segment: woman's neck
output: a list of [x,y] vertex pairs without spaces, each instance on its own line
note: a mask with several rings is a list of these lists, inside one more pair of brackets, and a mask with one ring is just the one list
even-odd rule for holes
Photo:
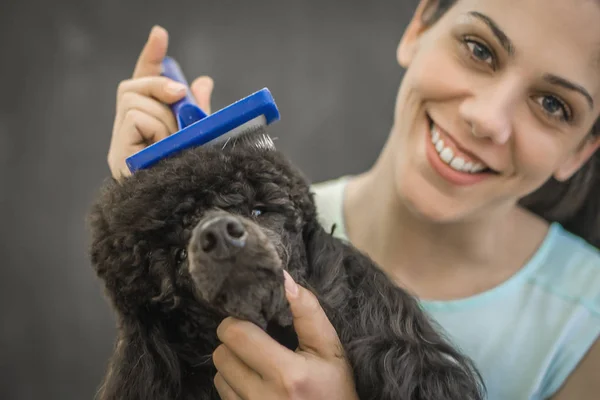
[[[490,288],[506,279],[520,268],[532,256],[547,232],[547,223],[517,207],[501,214],[491,215],[476,221],[441,224],[425,220],[410,210],[398,200],[393,184],[380,184],[387,179],[380,170],[375,169],[351,180],[346,188],[344,209],[346,233],[355,246],[366,253],[389,274],[423,297],[461,297]],[[441,289],[449,284],[458,285],[451,290]]]

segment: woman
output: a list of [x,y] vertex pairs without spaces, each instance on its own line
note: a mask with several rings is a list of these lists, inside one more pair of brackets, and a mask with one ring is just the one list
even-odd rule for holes
[[[475,361],[484,378],[490,399],[593,399],[600,393],[600,343],[600,252],[580,238],[600,245],[598,220],[600,121],[600,1],[590,0],[422,0],[398,47],[397,60],[407,70],[397,96],[394,124],[385,147],[375,165],[362,175],[342,178],[314,186],[323,225],[337,224],[336,233],[370,255],[398,284],[412,291],[461,349]],[[249,324],[227,318],[218,330],[223,344],[213,355],[219,371],[215,381],[223,399],[275,398],[346,399],[354,396],[346,364],[336,356],[337,337],[313,298],[301,288],[289,295],[302,343],[296,354],[286,351]],[[175,121],[164,104],[182,97],[182,91],[166,92],[165,79],[158,77],[160,61],[166,52],[166,31],[156,28],[142,52],[133,79],[121,84],[109,163],[115,178],[126,172],[124,159],[138,149],[175,131]],[[209,110],[212,80],[202,76],[191,85],[200,105]],[[322,331],[329,332],[323,340],[316,336]]]

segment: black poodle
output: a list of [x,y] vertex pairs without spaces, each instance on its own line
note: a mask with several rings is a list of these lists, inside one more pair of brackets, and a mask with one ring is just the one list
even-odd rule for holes
[[283,286],[283,268],[298,282],[315,293],[338,334],[354,373],[357,391],[361,399],[420,400],[481,400],[484,390],[480,376],[470,361],[447,342],[420,308],[416,300],[396,285],[367,257],[349,245],[336,239],[320,225],[307,180],[277,150],[252,147],[248,141],[235,145],[198,147],[169,158],[120,182],[108,182],[89,214],[92,232],[91,259],[96,272],[103,282],[118,319],[118,337],[99,396],[100,400],[198,400],[219,398],[213,384],[215,372],[211,354],[219,345],[215,330],[222,319],[229,315],[254,322],[287,347],[294,349],[297,343]]

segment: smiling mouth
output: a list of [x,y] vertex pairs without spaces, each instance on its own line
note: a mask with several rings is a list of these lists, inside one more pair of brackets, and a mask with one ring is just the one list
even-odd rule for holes
[[440,160],[452,169],[458,172],[469,174],[481,174],[485,173],[492,174],[498,174],[498,172],[492,169],[479,160],[460,150],[457,145],[453,143],[452,139],[440,130],[432,119],[428,116],[430,139]]

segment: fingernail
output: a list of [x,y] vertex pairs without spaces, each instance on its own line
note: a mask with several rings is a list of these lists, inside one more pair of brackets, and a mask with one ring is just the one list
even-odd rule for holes
[[172,94],[176,95],[181,94],[187,90],[186,86],[180,83],[176,82],[169,82],[166,87],[166,90]]
[[285,279],[284,284],[286,290],[290,295],[294,297],[298,295],[298,286],[288,272],[284,270],[283,272],[284,276]]

